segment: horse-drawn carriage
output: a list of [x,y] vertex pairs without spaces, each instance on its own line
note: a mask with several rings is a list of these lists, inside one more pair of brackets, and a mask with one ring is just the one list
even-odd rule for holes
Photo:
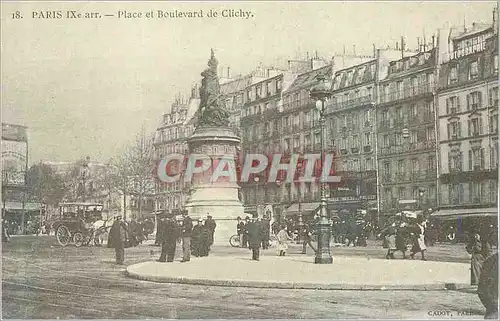
[[111,227],[112,222],[103,220],[102,213],[103,205],[95,203],[62,203],[59,207],[59,217],[53,222],[52,227],[55,231],[56,239],[61,246],[65,246],[72,244],[78,247],[83,245],[87,246],[92,245],[100,246],[106,238],[106,235]]

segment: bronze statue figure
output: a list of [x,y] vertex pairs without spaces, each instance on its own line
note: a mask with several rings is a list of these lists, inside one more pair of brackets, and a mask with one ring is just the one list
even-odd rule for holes
[[208,68],[200,74],[203,78],[200,90],[200,98],[201,100],[199,110],[199,119],[198,126],[216,126],[218,127],[223,126],[227,127],[229,124],[229,112],[225,109],[224,102],[221,98],[219,82],[217,72],[218,61],[216,60],[213,49],[211,51],[211,57],[208,63]]

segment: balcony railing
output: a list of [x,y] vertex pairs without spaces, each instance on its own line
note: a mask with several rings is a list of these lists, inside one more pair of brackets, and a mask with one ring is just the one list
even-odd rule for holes
[[423,142],[412,143],[399,145],[395,145],[387,147],[382,147],[380,150],[380,155],[385,156],[395,154],[422,151],[427,151],[434,150],[436,146],[435,141],[421,141]]
[[332,110],[336,110],[340,109],[353,107],[358,106],[363,106],[374,103],[373,99],[371,95],[365,95],[367,96],[363,96],[343,101],[336,102],[331,104],[328,107],[327,105],[327,109],[330,113]]
[[419,84],[415,86],[408,87],[403,90],[396,90],[387,92],[381,94],[381,103],[385,103],[397,101],[406,99],[410,98],[424,94],[431,93],[433,89],[428,82],[424,84]]
[[291,110],[315,105],[315,101],[314,101],[310,98],[301,98],[303,99],[295,100],[289,103],[283,104],[283,109],[286,110]]

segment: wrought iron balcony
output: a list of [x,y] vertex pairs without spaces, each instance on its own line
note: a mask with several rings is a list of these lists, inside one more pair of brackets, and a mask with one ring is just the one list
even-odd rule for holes
[[365,95],[367,96],[363,96],[343,101],[339,102],[332,103],[329,107],[333,110],[334,110],[353,107],[359,106],[363,106],[368,105],[374,103],[374,102],[371,95]]

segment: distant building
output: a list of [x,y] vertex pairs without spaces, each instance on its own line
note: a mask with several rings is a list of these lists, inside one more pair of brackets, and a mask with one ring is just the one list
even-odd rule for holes
[[452,29],[440,56],[441,62],[439,75],[438,104],[439,170],[439,217],[452,218],[482,215],[492,215],[495,220],[498,214],[498,98],[498,28],[496,18],[497,13],[495,11],[493,24],[473,24],[472,28]]
[[10,232],[15,234],[34,233],[38,229],[40,222],[40,214],[42,210],[41,204],[33,200],[28,198],[29,195],[26,183],[26,176],[28,168],[28,127],[12,124],[2,123],[2,136],[1,140],[2,160],[2,217],[8,226]]
[[[123,215],[123,194],[110,185],[110,176],[113,171],[113,167],[109,164],[93,162],[89,158],[73,162],[41,161],[40,164],[48,166],[65,181],[67,188],[66,194],[63,202],[70,203],[94,203],[103,205],[102,212],[105,219],[113,217],[117,215]],[[57,209],[49,209],[48,213],[57,213]],[[129,207],[129,211],[133,210]]]

